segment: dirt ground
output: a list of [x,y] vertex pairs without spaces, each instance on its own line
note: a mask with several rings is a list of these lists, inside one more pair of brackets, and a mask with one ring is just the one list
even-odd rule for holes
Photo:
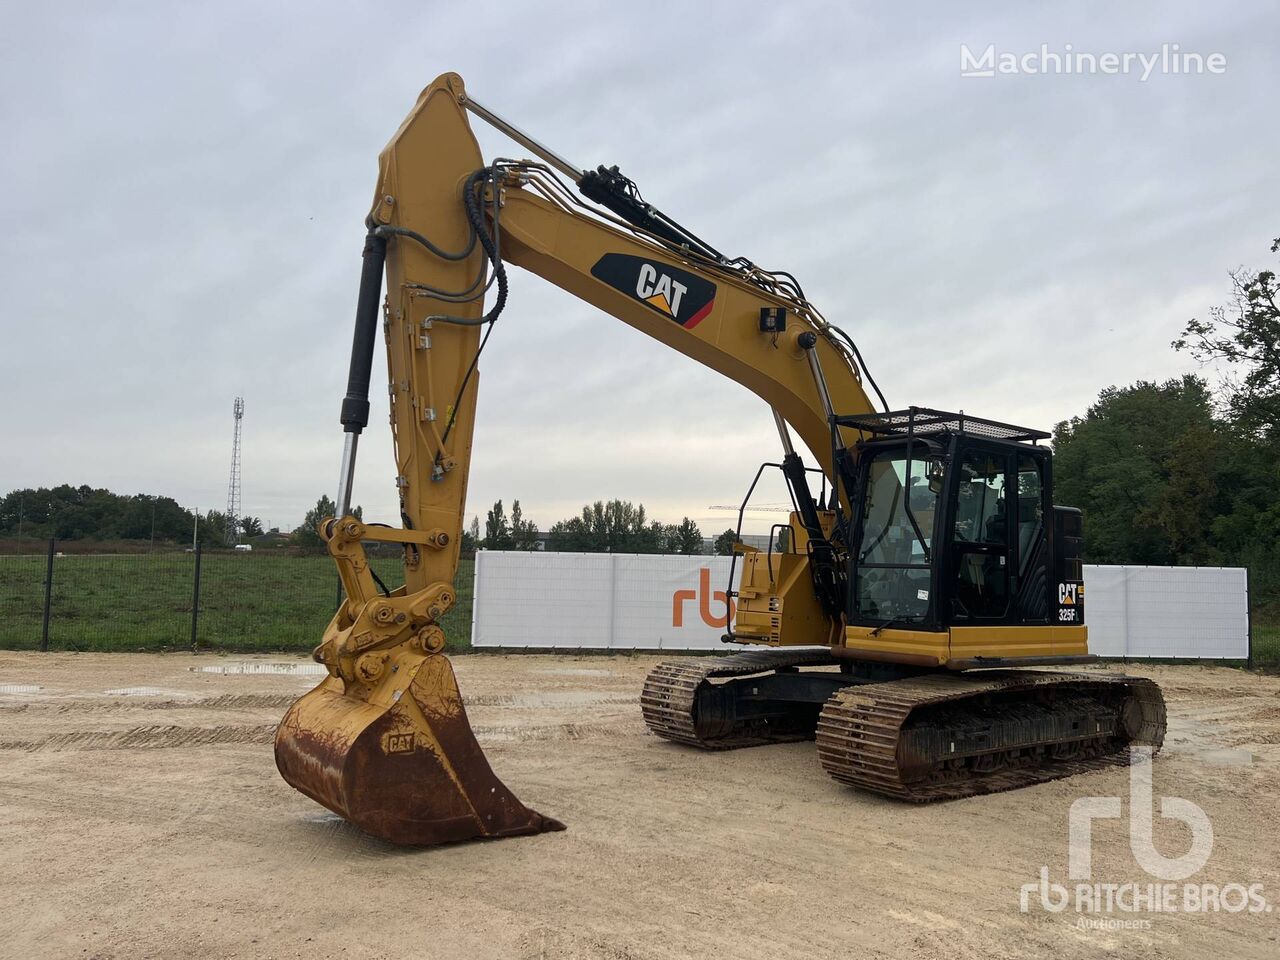
[[[275,772],[270,739],[281,713],[317,679],[295,673],[207,672],[302,660],[176,656],[0,653],[0,957],[580,958],[1057,957],[1280,957],[1280,906],[1273,912],[1094,914],[1145,921],[1145,929],[1086,929],[1081,914],[1048,912],[1034,895],[1023,914],[1018,893],[1047,866],[1051,881],[1066,883],[1068,809],[1080,796],[1128,796],[1128,771],[1116,768],[1011,793],[922,807],[906,806],[844,788],[822,774],[811,742],[708,755],[650,737],[641,721],[637,694],[654,657],[466,656],[454,660],[473,725],[497,772],[526,803],[569,824],[567,833],[422,850],[397,849],[366,837],[288,787]],[[1214,847],[1206,866],[1186,883],[1262,884],[1266,901],[1280,903],[1280,681],[1223,667],[1131,667],[1160,681],[1170,706],[1169,740],[1154,767],[1155,795],[1181,796],[1204,808],[1214,828]],[[1124,818],[1094,821],[1093,880],[1102,883],[1152,883],[1134,859]],[[1156,814],[1154,842],[1170,858],[1189,849],[1190,830]]]

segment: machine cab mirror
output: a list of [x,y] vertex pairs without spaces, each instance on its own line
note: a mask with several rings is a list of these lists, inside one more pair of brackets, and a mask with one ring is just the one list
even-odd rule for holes
[[936,496],[942,494],[945,477],[945,466],[942,460],[934,460],[929,462],[927,468],[928,487],[931,493]]

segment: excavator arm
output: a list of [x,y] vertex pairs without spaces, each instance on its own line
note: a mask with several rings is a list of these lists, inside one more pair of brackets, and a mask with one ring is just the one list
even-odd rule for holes
[[[520,266],[746,387],[770,405],[784,445],[784,468],[809,538],[826,537],[788,428],[794,429],[834,487],[842,439],[831,412],[871,411],[852,342],[822,318],[789,275],[767,273],[744,260],[730,261],[649,205],[616,169],[579,170],[468,98],[460,76],[446,73],[429,86],[380,156],[378,181],[369,216],[347,394],[340,415],[346,434],[336,517],[322,522],[320,531],[337,565],[346,596],[314,654],[330,675],[286,714],[275,742],[278,768],[290,784],[368,831],[393,841],[419,844],[535,832],[561,826],[524,807],[494,776],[471,732],[444,645],[440,619],[453,606],[483,346],[507,306],[506,265]],[[371,526],[348,514],[358,439],[368,421],[372,356],[380,318],[388,358],[390,411],[402,527]],[[484,162],[468,119],[469,111],[489,121],[550,162]],[[370,541],[396,543],[404,549],[405,582],[393,591],[377,582],[361,544]],[[606,209],[585,203],[555,175],[556,169]],[[825,643],[829,624],[809,640]]]

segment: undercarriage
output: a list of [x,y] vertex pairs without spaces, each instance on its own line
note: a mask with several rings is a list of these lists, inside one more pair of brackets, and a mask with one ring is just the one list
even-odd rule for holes
[[642,696],[643,715],[652,733],[681,744],[715,751],[816,738],[820,763],[834,780],[911,803],[945,800],[1022,787],[1129,760],[1129,747],[1160,748],[1164,737],[1167,713],[1158,686],[1143,678],[1030,670],[992,670],[958,673],[921,671],[887,680],[884,672],[836,659],[827,649],[770,649],[732,655],[664,662],[649,673]]

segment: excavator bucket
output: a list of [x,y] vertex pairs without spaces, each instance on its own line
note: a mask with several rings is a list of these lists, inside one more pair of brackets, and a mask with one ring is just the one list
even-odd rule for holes
[[274,745],[278,770],[290,785],[372,835],[402,845],[428,845],[479,838],[499,838],[565,829],[563,824],[525,807],[494,774],[469,725],[451,664],[442,654],[403,657],[387,682],[370,688],[353,682],[349,693],[342,677],[330,676],[292,706],[279,725]]

